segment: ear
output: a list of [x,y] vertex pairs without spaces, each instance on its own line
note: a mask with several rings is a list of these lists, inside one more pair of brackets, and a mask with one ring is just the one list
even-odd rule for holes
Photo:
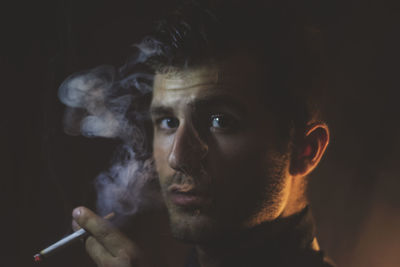
[[329,143],[330,135],[328,126],[324,123],[316,123],[309,126],[306,130],[304,135],[300,139],[292,154],[291,163],[289,171],[292,176],[305,176],[312,172],[316,168],[325,152],[326,148]]

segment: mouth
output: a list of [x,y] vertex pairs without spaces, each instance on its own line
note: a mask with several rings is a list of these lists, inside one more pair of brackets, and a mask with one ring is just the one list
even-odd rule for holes
[[178,185],[174,184],[168,188],[168,195],[171,201],[175,205],[185,207],[199,207],[204,206],[210,203],[211,201],[210,197],[207,194],[203,193],[192,185]]

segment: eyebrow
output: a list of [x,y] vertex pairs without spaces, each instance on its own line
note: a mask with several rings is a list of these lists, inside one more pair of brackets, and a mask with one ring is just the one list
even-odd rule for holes
[[[211,95],[202,97],[202,98],[197,99],[187,104],[195,110],[199,110],[206,109],[212,107],[218,107],[222,106],[236,110],[242,114],[246,114],[247,110],[245,106],[232,96],[223,94],[221,95]],[[160,103],[160,105],[155,105],[150,107],[150,114],[153,116],[165,115],[174,113],[173,107],[165,106]]]
[[243,114],[247,114],[247,110],[243,104],[241,103],[235,98],[229,95],[221,94],[223,95],[214,95],[206,96],[196,100],[189,104],[190,105],[195,109],[206,109],[212,107],[224,106],[238,111],[239,112]]
[[173,114],[173,109],[169,107],[163,106],[151,106],[150,109],[150,113],[152,116],[156,116],[169,114]]

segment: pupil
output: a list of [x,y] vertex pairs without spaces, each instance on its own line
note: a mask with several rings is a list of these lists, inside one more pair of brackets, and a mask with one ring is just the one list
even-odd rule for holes
[[226,127],[226,121],[220,116],[216,117],[214,117],[213,120],[213,125],[214,127],[218,127],[221,128]]
[[169,118],[168,120],[167,118],[167,123],[168,127],[174,128],[177,127],[177,121],[171,118]]

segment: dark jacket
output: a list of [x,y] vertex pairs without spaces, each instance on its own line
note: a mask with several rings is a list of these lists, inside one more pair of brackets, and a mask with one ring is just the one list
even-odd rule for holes
[[[333,267],[334,265],[325,257],[323,252],[318,247],[315,237],[315,230],[314,223],[310,208],[308,207],[301,212],[289,218],[281,219],[277,220],[272,223],[268,222],[257,226],[250,230],[222,243],[220,257],[222,267],[322,267]],[[200,267],[195,250],[194,248],[192,252],[189,256],[185,267]],[[276,229],[278,224],[280,230],[276,233],[271,233],[271,229]]]

